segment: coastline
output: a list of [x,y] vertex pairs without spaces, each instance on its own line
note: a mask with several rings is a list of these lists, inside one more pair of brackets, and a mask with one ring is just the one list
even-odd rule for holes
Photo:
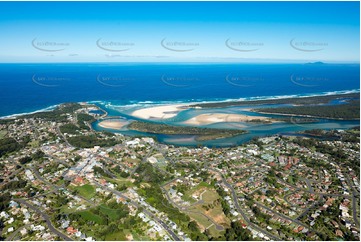
[[[263,96],[242,98],[234,99],[212,100],[204,101],[199,100],[199,101],[194,100],[186,101],[178,101],[173,104],[170,102],[166,102],[158,101],[160,102],[144,101],[139,101],[139,104],[149,103],[160,106],[180,106],[194,108],[198,105],[205,104],[209,104],[220,103],[220,104],[232,102],[253,101],[265,101],[269,100],[290,99],[304,98],[313,97],[323,97],[335,95],[341,96],[345,95],[354,94],[360,93],[360,89],[354,89],[350,90],[333,91],[317,93],[286,95]],[[2,119],[14,119],[21,116],[43,112],[52,111],[60,105],[65,102],[57,104],[48,106],[44,108],[28,112],[9,114],[0,117],[0,121]],[[99,106],[98,101],[83,101],[75,103],[85,103],[97,106],[100,110],[107,111],[100,107]]]
[[253,112],[261,114],[276,115],[284,116],[299,117],[311,118],[320,119],[336,120],[343,121],[348,121],[346,120],[354,121],[361,120],[359,119],[347,119],[341,118],[323,117],[310,115],[292,114],[278,113],[274,112],[268,112],[254,111],[250,110]]
[[52,111],[58,107],[58,106],[62,104],[63,103],[59,103],[59,104],[52,105],[42,109],[35,110],[35,111],[20,113],[13,114],[2,116],[0,116],[0,120],[3,119],[12,119],[26,115],[29,115],[41,112],[48,112]]

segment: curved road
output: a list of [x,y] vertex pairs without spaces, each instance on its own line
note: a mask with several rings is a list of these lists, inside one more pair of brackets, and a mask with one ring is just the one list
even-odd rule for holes
[[219,171],[214,169],[209,169],[216,172],[221,176],[222,180],[223,183],[230,189],[232,194],[232,198],[238,211],[242,216],[244,220],[249,226],[254,228],[254,229],[275,240],[279,240],[278,241],[282,240],[282,239],[275,235],[270,233],[267,231],[261,228],[257,225],[252,223],[245,213],[244,212],[240,207],[238,203],[237,197],[236,193],[234,189],[226,180],[223,175]]
[[61,238],[66,241],[73,241],[71,238],[59,231],[53,226],[49,217],[46,213],[43,212],[38,208],[33,205],[22,199],[13,199],[22,204],[33,210],[37,213],[41,215],[47,224],[48,227],[51,232],[55,234]]
[[214,225],[215,225],[215,228],[220,231],[224,230],[224,227],[215,222],[214,220],[205,214],[200,212],[190,211],[189,209],[196,204],[200,203],[202,201],[203,203],[203,200],[199,200],[199,201],[187,207],[184,207],[180,206],[173,201],[170,197],[167,191],[162,187],[161,188],[163,192],[166,196],[168,201],[178,208],[179,210],[191,213],[194,213],[199,214],[203,216],[210,222]]
[[93,181],[96,185],[115,194],[120,197],[124,198],[125,200],[129,200],[132,205],[138,208],[140,207],[143,208],[143,212],[147,214],[148,216],[152,218],[164,228],[173,239],[173,240],[178,241],[180,241],[180,238],[161,220],[151,212],[150,211],[146,209],[138,203],[132,200],[118,191],[107,187],[102,185],[99,183],[95,181]]

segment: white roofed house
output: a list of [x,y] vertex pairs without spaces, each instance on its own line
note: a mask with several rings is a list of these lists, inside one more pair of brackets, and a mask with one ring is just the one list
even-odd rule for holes
[[158,162],[158,160],[153,156],[149,157],[148,156],[147,161],[153,164]]

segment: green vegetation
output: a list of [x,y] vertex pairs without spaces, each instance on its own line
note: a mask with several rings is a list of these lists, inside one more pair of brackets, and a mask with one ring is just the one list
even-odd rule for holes
[[9,193],[3,193],[1,194],[0,195],[0,211],[4,211],[6,207],[7,208],[9,205],[9,203],[11,199],[11,197]]
[[137,183],[143,182],[160,184],[163,181],[168,180],[166,179],[170,177],[166,177],[153,167],[152,164],[148,163],[140,163],[135,172],[139,174],[139,176],[135,178]]
[[305,105],[320,104],[324,104],[328,103],[333,100],[343,98],[353,98],[360,99],[360,93],[352,93],[350,94],[342,94],[322,96],[305,97],[297,98],[289,98],[277,99],[261,100],[241,101],[210,103],[205,103],[190,105],[189,107],[215,108],[227,107],[232,106],[253,105],[274,104],[290,104]]
[[28,156],[26,156],[19,159],[20,164],[24,165],[25,164],[29,163],[31,160],[32,162],[32,158]]
[[15,139],[11,138],[5,138],[0,140],[0,157],[1,157],[6,154],[16,151],[17,151],[24,147],[24,144],[22,144],[18,143]]
[[179,209],[172,206],[169,202],[164,196],[162,191],[159,185],[162,181],[169,180],[166,176],[162,175],[149,163],[141,163],[138,167],[136,171],[139,175],[136,179],[136,183],[145,182],[150,183],[150,186],[144,186],[144,188],[139,189],[138,193],[146,198],[146,202],[150,204],[150,205],[167,214],[170,219],[180,226],[182,230],[190,236],[192,240],[206,240],[206,236],[197,229],[196,231],[193,225],[188,226],[191,221],[189,216],[179,211]]
[[97,224],[104,224],[104,221],[101,216],[98,215],[93,213],[94,212],[88,211],[80,211],[82,212],[78,212],[78,213],[82,218],[83,219],[86,221],[91,221]]
[[337,119],[346,119],[344,120],[359,119],[360,117],[360,109],[359,100],[353,101],[346,104],[338,105],[313,106],[301,106],[285,107],[265,108],[255,109],[256,112],[268,113],[273,114],[281,114],[298,115],[303,116],[301,115],[306,115],[314,117],[324,118]]
[[277,181],[275,171],[272,169],[271,169],[264,178],[264,180],[267,184],[271,185],[276,188],[280,188],[280,184]]
[[40,151],[42,150],[37,150],[36,152],[32,154],[31,158],[34,160],[38,160],[42,159],[45,155],[44,152]]
[[0,119],[0,125],[5,125],[10,124],[15,122],[15,119]]
[[77,187],[75,189],[78,193],[80,195],[88,199],[89,199],[95,195],[95,189],[92,185],[86,184],[85,185]]
[[231,227],[226,229],[225,235],[225,239],[228,241],[247,241],[252,239],[251,234],[252,233],[248,230],[243,228],[241,223],[238,221],[234,222],[231,222]]
[[72,145],[76,147],[85,148],[91,148],[95,146],[107,147],[116,145],[117,143],[117,141],[113,139],[101,139],[94,135],[78,135],[80,136],[76,136],[67,138],[68,142]]
[[345,142],[349,142],[357,144],[361,143],[360,142],[360,126],[350,129],[345,131],[345,133],[343,133],[341,137],[341,141]]
[[32,114],[21,116],[21,118],[36,118],[43,119],[47,121],[61,122],[65,122],[67,120],[66,113],[74,113],[74,111],[81,108],[81,105],[77,103],[65,103],[67,104],[62,104],[57,107],[52,111],[44,112],[39,112]]
[[[300,146],[308,148],[324,154],[328,154],[331,158],[335,160],[339,163],[342,163],[348,166],[355,171],[355,173],[359,176],[360,172],[359,165],[359,160],[355,159],[348,159],[348,155],[345,152],[342,147],[335,147],[322,142],[316,139],[307,139],[298,137],[292,140],[292,141]],[[360,141],[359,134],[359,128],[354,128],[341,133],[337,133],[341,140],[345,141],[346,139],[350,142],[354,143],[355,146],[358,146]],[[319,162],[317,163],[305,161],[304,162],[312,167],[326,165]],[[327,136],[334,135],[336,131],[328,131],[322,134]]]
[[200,141],[217,139],[230,137],[246,133],[246,131],[233,129],[225,129],[203,128],[196,127],[180,126],[175,126],[163,124],[154,123],[139,121],[134,121],[127,126],[128,129],[133,130],[154,134],[158,134],[179,135],[179,134],[186,135],[199,135],[196,139]]
[[[69,214],[69,218],[72,220],[77,221],[78,225],[83,227],[86,234],[94,236],[97,240],[116,239],[125,238],[123,233],[124,229],[133,229],[137,230],[136,225],[140,223],[140,219],[136,217],[129,216],[129,211],[127,206],[120,203],[118,204],[115,200],[111,200],[106,204],[102,204],[94,208],[84,211]],[[94,226],[96,226],[97,230],[94,230]]]
[[7,132],[6,130],[0,130],[0,139],[2,139],[6,136]]
[[93,168],[94,173],[101,175],[101,176],[110,178],[109,174],[106,173],[101,167],[95,166]]
[[225,197],[228,195],[222,188],[218,187],[216,190],[219,195],[222,208],[223,213],[227,216],[230,214],[230,210],[231,210],[229,205],[224,198]]
[[79,127],[73,124],[65,124],[59,127],[61,132],[64,134],[64,133],[71,134],[76,134],[80,131]]
[[88,125],[85,123],[90,123],[94,121],[95,121],[94,117],[88,114],[80,113],[78,115],[77,113],[77,118],[78,122],[77,122],[80,128],[83,129],[89,130],[90,129]]
[[27,185],[27,181],[23,180],[19,179],[21,180],[13,181],[11,181],[7,183],[4,184],[1,188],[2,191],[9,190],[11,191],[16,190],[22,188],[23,188]]

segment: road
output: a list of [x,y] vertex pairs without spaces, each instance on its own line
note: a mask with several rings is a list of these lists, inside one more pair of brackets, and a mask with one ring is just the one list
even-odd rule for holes
[[298,192],[300,190],[298,189],[295,190],[290,193],[285,195],[283,198],[287,204],[288,203],[291,207],[295,207],[299,206],[299,205],[291,203],[292,202],[288,201],[288,197],[289,197],[294,194]]
[[[21,230],[26,227],[29,227],[29,225],[25,225],[23,226],[22,226],[17,229],[4,240],[6,241],[10,241],[14,240],[15,237],[20,231]],[[18,240],[18,238],[15,239]]]
[[58,133],[63,139],[67,146],[68,145],[69,147],[76,148],[70,144],[63,133],[60,131],[60,129],[59,125],[57,125],[57,129],[56,127]]
[[317,200],[319,201],[314,202],[311,206],[307,208],[299,215],[298,215],[296,219],[298,220],[301,219],[301,218],[309,213],[309,211],[317,205],[321,203],[323,199],[323,198],[322,194],[319,199]]
[[224,227],[215,222],[212,218],[203,213],[199,212],[191,211],[190,208],[191,207],[195,205],[203,203],[203,200],[200,200],[191,205],[187,207],[184,207],[180,206],[173,201],[170,197],[167,191],[162,187],[161,188],[163,192],[166,196],[168,201],[180,210],[184,212],[195,213],[203,216],[210,222],[214,225],[215,225],[215,228],[220,231],[224,230]]
[[309,193],[314,193],[314,192],[311,182],[306,178],[302,179],[301,180],[305,181],[308,187],[309,191]]
[[[53,192],[57,192],[61,189],[66,189],[63,187],[57,186],[45,180],[40,174],[38,170],[33,167],[32,169],[31,169],[34,173],[37,179],[41,180],[44,183],[53,188]],[[76,196],[92,205],[93,206],[97,205],[96,204],[90,200],[78,194]]]
[[293,219],[283,214],[273,210],[274,209],[269,208],[266,206],[256,201],[254,201],[254,203],[263,208],[271,212],[272,213],[276,214],[276,215],[285,219],[293,222],[294,223],[309,229],[311,231],[312,231],[314,230],[307,225],[295,219]]
[[130,173],[130,175],[133,175],[139,166],[143,163],[147,162],[148,157],[151,155],[154,149],[154,146],[152,146],[152,147],[149,151],[143,158],[139,163],[138,166],[133,169]]
[[22,199],[13,199],[20,203],[27,206],[29,208],[33,210],[37,213],[41,215],[45,221],[50,231],[55,234],[61,238],[66,241],[73,241],[71,238],[59,231],[53,226],[49,217],[46,213],[43,212],[38,208],[34,206],[26,201]]
[[[9,179],[11,177],[15,177],[16,175],[24,170],[24,168],[22,165],[21,167],[13,172],[9,175],[8,176],[5,180],[4,178],[4,181],[0,183],[0,186],[8,182],[10,182]],[[15,162],[14,160],[10,160],[9,159],[10,163],[14,164]]]
[[346,178],[346,181],[351,189],[352,193],[352,203],[353,215],[353,219],[356,225],[356,227],[360,227],[359,218],[357,215],[357,206],[359,206],[359,204],[357,204],[357,198],[359,198],[359,192],[354,188],[353,183],[350,179],[347,173],[344,177]]
[[261,228],[257,225],[252,223],[250,220],[241,208],[238,203],[238,201],[236,193],[234,189],[226,180],[223,175],[219,171],[214,169],[209,169],[218,173],[219,173],[222,179],[222,182],[231,190],[232,198],[234,202],[235,206],[240,214],[242,215],[244,221],[251,227],[257,231],[261,232],[262,233],[272,239],[280,241],[282,239],[275,235]]
[[145,208],[140,204],[132,200],[120,192],[118,191],[102,185],[99,183],[95,181],[93,181],[96,185],[104,189],[109,191],[118,196],[123,198],[128,201],[134,206],[138,208],[143,208],[143,213],[147,214],[148,216],[152,218],[165,229],[172,238],[176,241],[180,241],[180,239],[166,224],[155,215],[151,212]]

